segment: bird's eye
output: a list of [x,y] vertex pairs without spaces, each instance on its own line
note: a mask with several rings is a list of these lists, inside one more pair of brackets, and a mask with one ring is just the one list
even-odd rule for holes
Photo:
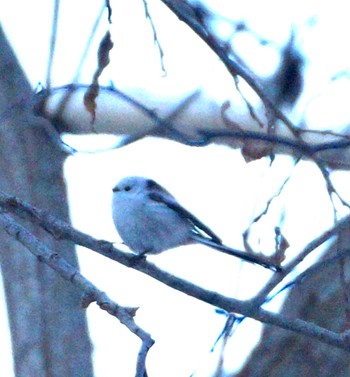
[[128,186],[125,186],[124,190],[126,191],[130,191],[131,190],[131,186],[127,185]]

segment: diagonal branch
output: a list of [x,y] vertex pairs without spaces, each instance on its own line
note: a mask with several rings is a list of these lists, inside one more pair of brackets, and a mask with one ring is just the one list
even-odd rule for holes
[[297,257],[293,259],[290,263],[283,267],[282,272],[273,276],[269,282],[265,285],[261,291],[252,301],[257,305],[262,305],[266,299],[268,295],[289,273],[301,262],[314,250],[332,237],[336,236],[343,230],[350,226],[350,214],[341,220],[337,223],[330,229],[326,231],[312,241],[301,251]]
[[[146,274],[163,283],[175,289],[209,304],[222,309],[229,313],[235,312],[257,320],[261,322],[270,324],[308,336],[319,340],[324,343],[332,345],[350,352],[350,344],[345,336],[299,319],[293,319],[283,315],[270,312],[263,309],[257,304],[250,300],[244,301],[231,298],[209,290],[204,289],[190,282],[167,273],[145,259],[141,259],[131,254],[123,252],[117,249],[110,243],[106,241],[97,240],[92,237],[74,229],[66,223],[55,218],[51,215],[43,211],[37,209],[15,198],[2,193],[0,196],[0,206],[7,210],[38,224],[51,233],[61,238],[68,239],[79,245],[84,246],[106,257]],[[70,271],[67,276],[70,281],[74,282],[79,279],[74,277],[77,275],[77,271]],[[324,240],[336,234],[339,228],[335,228],[323,236]],[[53,263],[59,257],[55,254],[48,258],[48,262]],[[350,218],[348,217],[341,222],[339,227],[347,225]],[[7,226],[7,221],[1,220],[0,225]],[[310,250],[316,247],[317,241],[313,246],[309,246]],[[18,237],[18,231],[16,230],[12,233]],[[8,217],[8,215],[2,214],[1,219]]]
[[261,99],[267,108],[275,118],[280,119],[289,129],[295,137],[299,137],[300,131],[272,102],[255,79],[241,65],[230,58],[224,45],[217,39],[212,36],[201,22],[201,21],[198,17],[198,6],[197,8],[185,1],[169,0],[161,0],[178,18],[189,26],[213,51],[218,56],[232,76],[232,77],[241,76],[256,93]]
[[147,377],[145,364],[148,351],[154,343],[154,341],[149,334],[136,324],[133,317],[134,317],[138,308],[124,307],[120,306],[109,298],[106,293],[101,291],[82,275],[81,275],[77,269],[70,264],[56,252],[52,250],[17,222],[4,211],[0,211],[0,225],[7,233],[15,238],[42,262],[43,262],[59,273],[61,277],[70,282],[81,290],[84,293],[83,306],[86,307],[92,302],[96,302],[99,307],[118,319],[123,324],[134,334],[141,339],[142,345],[138,357],[136,377]]
[[[231,58],[224,44],[219,39],[214,37],[208,29],[202,17],[205,12],[199,5],[193,5],[185,1],[180,2],[175,0],[161,0],[178,18],[189,26],[209,47],[219,58],[223,63],[233,78],[237,87],[237,76],[241,76],[260,98],[265,106],[267,114],[269,118],[269,126],[272,126],[271,119],[277,119],[284,123],[287,128],[298,142],[299,148],[302,153],[312,158],[319,168],[326,181],[330,197],[332,193],[336,194],[344,205],[349,206],[338,194],[334,188],[327,171],[326,166],[322,158],[317,157],[316,153],[322,149],[314,151],[302,137],[304,130],[295,126],[290,120],[270,99],[254,77],[240,64]],[[251,110],[249,104],[245,100],[252,118],[257,121],[255,114]],[[269,127],[267,135],[270,136],[270,132],[273,128]],[[347,146],[348,139],[344,142]]]

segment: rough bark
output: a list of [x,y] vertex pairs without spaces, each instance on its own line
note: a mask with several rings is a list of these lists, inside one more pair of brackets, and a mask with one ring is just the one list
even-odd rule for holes
[[[276,377],[283,376],[294,377],[301,376],[328,377],[333,376],[344,377],[349,375],[349,353],[325,344],[313,339],[283,330],[279,328],[269,326],[265,328],[261,340],[241,371],[234,376],[243,377],[259,377],[263,376]],[[292,289],[281,310],[284,314],[294,318],[300,318],[340,333],[346,329],[346,299],[344,293],[344,286],[340,278],[340,265],[337,261],[329,267],[321,270],[316,274]],[[345,250],[349,246],[350,231],[343,232],[341,242],[336,241],[326,254],[327,258],[335,255],[338,248]],[[345,264],[345,275],[348,282],[350,274],[350,265],[348,260]],[[345,288],[348,292],[348,283]]]
[[[35,258],[14,239],[0,230],[0,258],[10,325],[16,377],[40,376],[92,376],[91,346],[87,331],[86,313],[80,308],[79,292],[71,285],[62,279],[52,270]],[[32,115],[31,104],[32,90],[19,65],[3,32],[0,27],[0,168],[1,174],[0,189],[7,193],[15,195],[36,206],[50,211],[53,215],[68,221],[68,208],[62,169],[65,156],[48,134],[46,121]],[[78,265],[73,244],[56,240],[37,226],[26,223],[26,227],[50,247],[58,252],[72,264]]]

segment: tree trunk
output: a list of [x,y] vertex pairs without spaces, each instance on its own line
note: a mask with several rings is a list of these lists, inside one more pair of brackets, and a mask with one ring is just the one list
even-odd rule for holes
[[[39,261],[16,241],[0,230],[0,258],[11,332],[16,377],[66,376],[85,377],[92,376],[91,346],[87,331],[87,323],[85,313],[80,307],[80,296],[78,291],[49,268]],[[67,221],[69,216],[62,168],[65,156],[52,139],[47,131],[48,124],[42,119],[32,115],[31,106],[32,90],[23,73],[0,27],[0,168],[1,174],[0,189],[9,194],[13,194],[39,208],[47,210],[59,218]],[[56,240],[36,225],[26,223],[27,228],[50,247],[58,252],[72,264],[77,266],[77,260],[73,244]]]
[[[290,377],[308,376],[313,377],[347,377],[349,373],[349,353],[318,341],[268,325],[263,332],[261,340],[241,371],[235,377],[260,377],[264,376],[275,377],[285,376]],[[346,315],[346,301],[343,286],[340,282],[340,271],[339,262],[335,262],[326,268],[322,269],[292,289],[280,312],[293,318],[300,318],[337,332],[344,331]],[[345,250],[349,248],[350,230],[346,230],[342,233],[340,241],[336,241],[326,254],[327,258],[335,256],[338,248]],[[347,258],[345,273],[348,282],[350,274],[350,265]],[[349,291],[348,285],[345,290]]]

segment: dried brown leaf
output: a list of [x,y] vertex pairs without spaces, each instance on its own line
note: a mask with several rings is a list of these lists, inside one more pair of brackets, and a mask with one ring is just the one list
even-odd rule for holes
[[[242,141],[242,145],[241,152],[246,162],[250,162],[261,158],[268,155],[272,152],[273,146],[271,143],[265,143],[261,141],[260,142],[255,140],[253,141],[247,138],[247,139]],[[228,117],[226,112],[231,106],[230,101],[225,101],[221,107],[221,116],[224,123],[227,127],[233,130],[238,130],[244,132],[244,129],[239,125]]]
[[96,99],[99,93],[99,85],[98,80],[103,71],[110,62],[109,55],[110,50],[113,48],[113,44],[109,30],[107,32],[101,41],[99,46],[98,53],[98,66],[94,74],[93,79],[91,84],[88,88],[84,96],[84,105],[87,110],[92,116],[91,124],[95,123],[96,115],[96,110],[97,108]]

